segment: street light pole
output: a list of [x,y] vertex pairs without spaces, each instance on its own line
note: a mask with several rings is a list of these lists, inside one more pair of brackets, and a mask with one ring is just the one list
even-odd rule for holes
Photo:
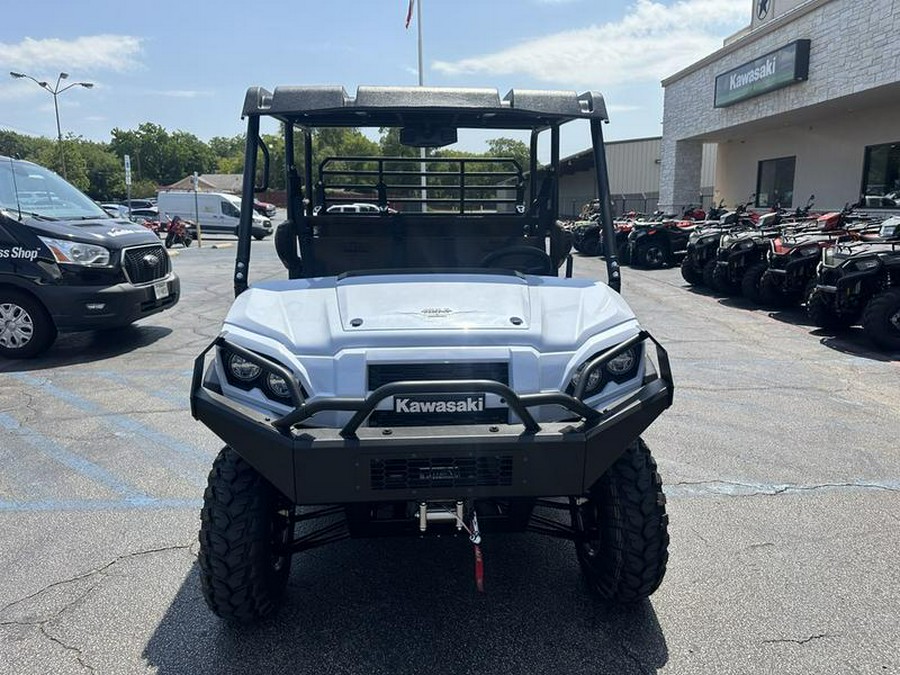
[[56,122],[57,128],[57,137],[61,163],[62,167],[63,177],[67,180],[67,173],[61,127],[58,102],[58,96],[64,92],[76,86],[80,86],[89,89],[93,87],[93,83],[87,82],[73,82],[60,89],[60,85],[61,81],[68,78],[68,73],[60,72],[55,86],[51,88],[47,81],[40,81],[31,76],[24,73],[14,72],[10,72],[11,76],[16,79],[26,78],[31,80],[47,91],[53,96]]

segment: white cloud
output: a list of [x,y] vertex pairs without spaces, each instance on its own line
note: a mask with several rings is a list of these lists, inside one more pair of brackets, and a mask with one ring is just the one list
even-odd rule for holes
[[638,0],[620,20],[532,39],[500,51],[454,61],[437,61],[432,65],[435,70],[451,76],[485,74],[496,75],[523,75],[562,86],[600,88],[616,85],[660,80],[721,47],[723,39],[747,23],[748,16],[746,0],[680,0],[669,5],[654,0]]
[[[121,72],[137,66],[137,58],[141,51],[141,38],[124,35],[96,35],[79,37],[71,40],[63,40],[54,38],[38,39],[27,37],[20,42],[9,44],[0,42],[0,65],[5,69],[13,69],[41,71],[45,69],[62,70],[75,73],[82,72],[109,71]],[[37,77],[41,74],[28,72]]]

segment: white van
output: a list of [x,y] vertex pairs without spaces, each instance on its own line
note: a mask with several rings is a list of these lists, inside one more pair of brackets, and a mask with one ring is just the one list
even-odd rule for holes
[[[226,193],[181,191],[159,191],[157,201],[158,212],[161,216],[171,218],[177,215],[186,220],[196,221],[199,214],[199,223],[203,234],[229,234],[236,235],[240,217],[241,202],[240,198]],[[258,241],[272,233],[272,225],[269,219],[253,211],[252,234]]]

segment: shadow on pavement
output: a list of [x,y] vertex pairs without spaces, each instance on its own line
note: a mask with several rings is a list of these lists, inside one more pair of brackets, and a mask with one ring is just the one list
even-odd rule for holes
[[882,362],[889,362],[900,361],[900,353],[879,350],[866,335],[863,329],[858,326],[836,329],[827,329],[818,327],[811,322],[803,308],[797,308],[770,313],[770,317],[781,322],[803,327],[809,328],[810,334],[820,338],[819,342],[826,347],[845,354]]
[[172,333],[172,328],[160,326],[132,324],[121,328],[99,331],[88,331],[76,333],[61,333],[48,351],[36,358],[16,361],[8,360],[0,363],[0,372],[24,372],[77,364],[83,364],[115,357],[151,345]]
[[668,661],[667,645],[650,601],[626,608],[607,607],[591,598],[581,580],[572,545],[525,535],[503,535],[485,543],[486,595],[477,596],[472,579],[472,551],[466,540],[453,538],[427,539],[354,540],[295,557],[284,606],[276,617],[254,627],[232,626],[211,615],[202,598],[196,563],[143,651],[143,656],[160,674],[243,673],[442,673],[653,673]]

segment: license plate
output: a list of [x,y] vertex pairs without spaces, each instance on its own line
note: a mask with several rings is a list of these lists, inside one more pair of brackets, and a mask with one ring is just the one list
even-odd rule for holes
[[154,284],[153,287],[154,295],[156,300],[160,300],[168,297],[170,293],[168,283],[167,281],[163,281]]
[[485,411],[485,394],[430,394],[428,395],[399,395],[394,397],[394,413],[415,415],[432,413],[445,414],[457,414],[464,415],[468,413]]

